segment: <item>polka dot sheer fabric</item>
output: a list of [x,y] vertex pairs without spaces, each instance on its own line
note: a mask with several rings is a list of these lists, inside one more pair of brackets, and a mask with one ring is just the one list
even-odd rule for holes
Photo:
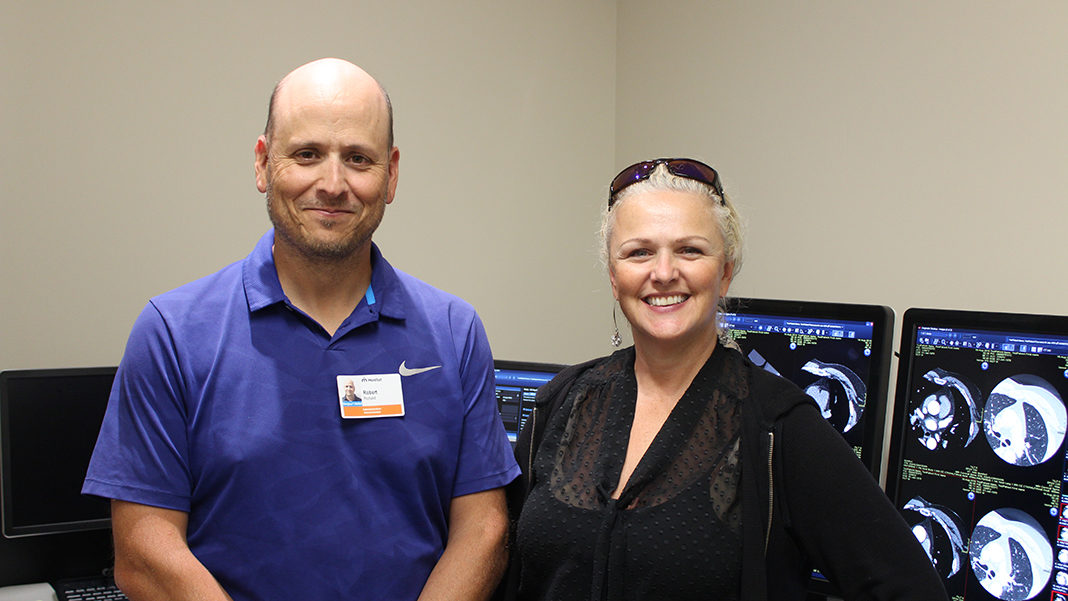
[[524,571],[524,598],[625,598],[737,598],[740,568],[739,432],[741,416],[739,399],[747,396],[745,376],[734,361],[723,361],[725,349],[717,350],[676,405],[616,500],[610,497],[618,485],[637,396],[632,349],[623,350],[584,374],[573,386],[567,399],[551,418],[534,464],[534,485],[519,525],[519,545],[525,563],[535,567]]

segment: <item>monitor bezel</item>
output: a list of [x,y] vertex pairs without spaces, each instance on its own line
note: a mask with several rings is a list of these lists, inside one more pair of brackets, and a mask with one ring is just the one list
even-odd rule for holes
[[11,514],[13,506],[13,492],[10,480],[11,472],[11,447],[9,382],[24,379],[59,378],[109,375],[114,377],[118,367],[86,367],[82,368],[20,369],[0,371],[0,534],[9,539],[75,532],[111,529],[111,518],[84,520],[76,520],[26,526],[15,525]]
[[755,314],[773,317],[802,318],[872,322],[872,346],[871,365],[862,438],[865,442],[861,452],[861,461],[877,481],[880,477],[883,457],[884,430],[889,400],[889,385],[893,352],[894,310],[886,305],[741,297],[729,297],[725,299],[723,311],[727,313]]
[[899,358],[893,410],[890,419],[890,438],[886,465],[885,489],[889,498],[899,510],[903,454],[906,446],[908,399],[912,377],[913,349],[917,328],[922,327],[950,327],[992,332],[1048,335],[1068,337],[1068,316],[946,309],[910,308],[904,312],[898,354]]

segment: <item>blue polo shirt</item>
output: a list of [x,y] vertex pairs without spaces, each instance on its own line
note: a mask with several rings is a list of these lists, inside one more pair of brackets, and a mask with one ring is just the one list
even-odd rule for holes
[[[236,601],[272,599],[415,599],[445,546],[451,498],[505,485],[519,474],[496,408],[491,354],[482,324],[471,305],[392,268],[373,247],[371,291],[332,336],[284,297],[272,256],[273,231],[268,231],[245,260],[151,300],[135,323],[119,369],[83,493],[189,512],[188,541],[193,552]],[[400,374],[405,415],[364,419],[341,419],[337,376]]]

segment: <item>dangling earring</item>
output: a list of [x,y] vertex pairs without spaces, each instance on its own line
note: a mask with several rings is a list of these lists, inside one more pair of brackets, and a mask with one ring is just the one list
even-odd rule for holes
[[612,345],[617,348],[622,344],[622,339],[618,328],[616,316],[616,308],[617,306],[614,302],[613,306],[612,315],[614,331],[612,335],[610,340]]

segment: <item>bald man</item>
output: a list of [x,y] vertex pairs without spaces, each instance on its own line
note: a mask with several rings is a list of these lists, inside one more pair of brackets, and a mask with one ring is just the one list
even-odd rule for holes
[[[270,599],[487,599],[504,568],[507,520],[502,487],[519,474],[496,409],[491,355],[483,327],[471,306],[390,266],[371,239],[397,187],[400,153],[394,145],[389,97],[371,76],[346,60],[324,59],[300,67],[284,77],[272,94],[266,130],[255,143],[255,179],[273,225],[245,260],[151,300],[135,323],[121,364],[83,492],[111,499],[116,553],[116,581],[131,599],[265,600]],[[361,403],[339,402],[339,393],[350,381]]]

